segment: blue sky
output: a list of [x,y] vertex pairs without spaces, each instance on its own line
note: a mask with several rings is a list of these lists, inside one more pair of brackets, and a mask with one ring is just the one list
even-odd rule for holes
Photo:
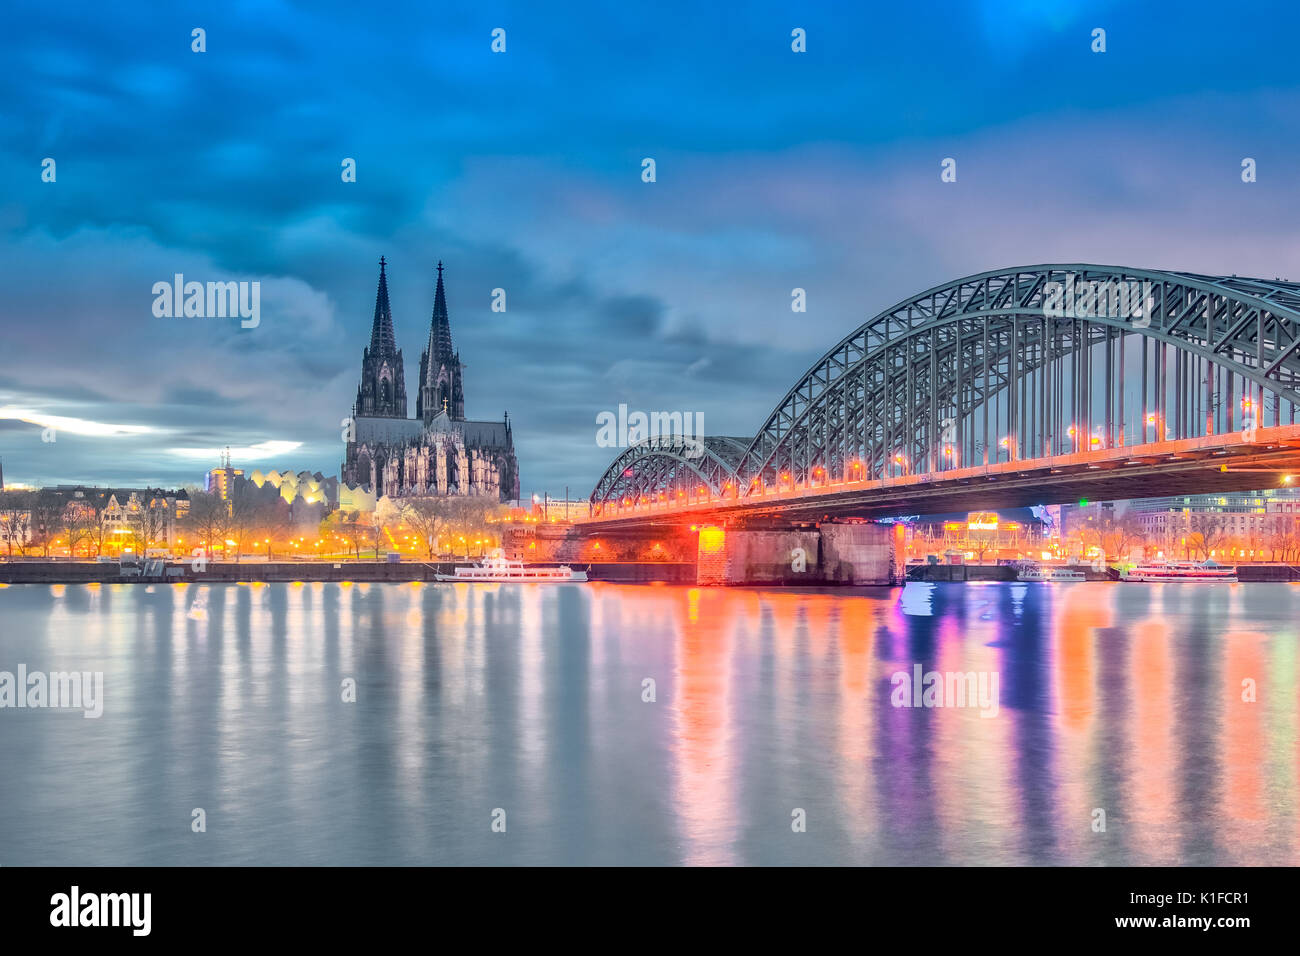
[[[434,264],[444,260],[453,333],[465,363],[468,416],[513,419],[524,492],[587,494],[613,452],[596,445],[596,415],[626,402],[632,409],[702,411],[707,432],[748,436],[817,356],[869,317],[925,287],[984,269],[1041,262],[1102,262],[1213,273],[1300,277],[1300,82],[1293,65],[1300,14],[1292,4],[983,2],[887,5],[755,3],[727,12],[701,4],[283,3],[9,4],[0,50],[7,67],[0,79],[0,455],[7,482],[197,483],[225,444],[239,466],[336,472],[373,308],[378,256],[389,257],[393,313],[411,401],[433,302]],[[190,279],[261,281],[262,323],[153,316],[151,286],[180,272]],[[790,312],[792,288],[807,289],[808,313]],[[939,181],[942,158],[958,160],[958,182]],[[340,181],[342,158],[357,159],[357,183]],[[1257,160],[1258,182],[1241,183],[1242,158]],[[641,182],[642,158],[656,159],[657,183]],[[790,51],[793,28],[807,30],[807,53]],[[192,28],[206,29],[207,52],[191,52]],[[491,290],[506,289],[507,312],[491,312]],[[491,52],[491,30],[506,29],[506,53]],[[56,159],[57,182],[41,182],[43,158]],[[1091,52],[1093,28],[1106,29],[1106,53]]]

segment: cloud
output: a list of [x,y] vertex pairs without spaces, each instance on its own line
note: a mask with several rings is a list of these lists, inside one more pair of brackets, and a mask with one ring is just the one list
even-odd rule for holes
[[33,410],[6,405],[0,407],[0,419],[16,420],[73,434],[100,437],[109,437],[150,434],[157,430],[149,426],[137,425],[111,424],[79,418],[55,415]]
[[[285,455],[302,447],[303,442],[284,440],[270,440],[251,445],[228,448],[232,462],[260,461]],[[184,458],[210,462],[220,457],[227,449],[217,448],[170,448],[168,453]]]

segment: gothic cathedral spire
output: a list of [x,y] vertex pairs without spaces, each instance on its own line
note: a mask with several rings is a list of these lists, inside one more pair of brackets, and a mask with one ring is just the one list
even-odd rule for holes
[[396,346],[386,278],[386,259],[381,257],[380,270],[370,345],[364,350],[361,374],[354,415],[361,417],[405,418],[407,411],[402,353]]
[[438,262],[436,291],[428,343],[421,359],[420,375],[421,387],[417,399],[416,415],[428,425],[436,415],[444,410],[452,420],[464,421],[464,400],[462,380],[462,366],[458,354],[453,347],[443,280],[443,264]]

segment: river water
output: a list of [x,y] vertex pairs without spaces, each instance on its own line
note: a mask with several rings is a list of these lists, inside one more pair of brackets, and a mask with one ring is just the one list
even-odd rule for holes
[[[898,589],[795,591],[606,585],[310,584],[0,587],[0,672],[103,672],[102,717],[71,708],[0,708],[0,865],[90,864],[1300,864],[1297,636],[1300,629],[1300,585],[914,584]],[[925,698],[899,682],[916,668],[982,680],[986,699]]]

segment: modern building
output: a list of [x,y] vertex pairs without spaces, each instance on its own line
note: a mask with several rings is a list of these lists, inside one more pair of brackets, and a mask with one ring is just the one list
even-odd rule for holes
[[216,494],[223,500],[228,500],[236,478],[242,477],[244,473],[241,469],[236,469],[231,466],[229,449],[227,448],[222,457],[221,466],[208,472],[206,476],[205,489],[209,494]]
[[272,487],[285,502],[292,505],[299,501],[305,504],[323,504],[327,511],[339,506],[339,484],[337,478],[324,476],[319,472],[280,470],[271,470],[264,473],[259,469],[248,474],[247,479],[257,489]]
[[1104,502],[1081,502],[1077,504],[1067,504],[1060,506],[1060,536],[1064,539],[1079,535],[1092,522],[1104,521],[1114,519],[1118,511],[1116,502],[1106,501]]
[[1135,515],[1148,542],[1172,554],[1185,547],[1187,536],[1212,529],[1216,538],[1235,550],[1263,550],[1271,533],[1270,515],[1300,515],[1300,489],[1282,488],[1261,491],[1135,499],[1127,502],[1128,513]]
[[341,479],[350,492],[359,488],[376,497],[475,495],[510,501],[519,498],[519,475],[508,414],[500,422],[470,420],[465,417],[464,365],[453,345],[443,279],[443,263],[438,263],[434,306],[426,349],[421,356],[415,418],[408,418],[403,355],[397,347],[386,279],[386,260],[382,258],[370,344],[363,352],[360,381],[347,436]]

